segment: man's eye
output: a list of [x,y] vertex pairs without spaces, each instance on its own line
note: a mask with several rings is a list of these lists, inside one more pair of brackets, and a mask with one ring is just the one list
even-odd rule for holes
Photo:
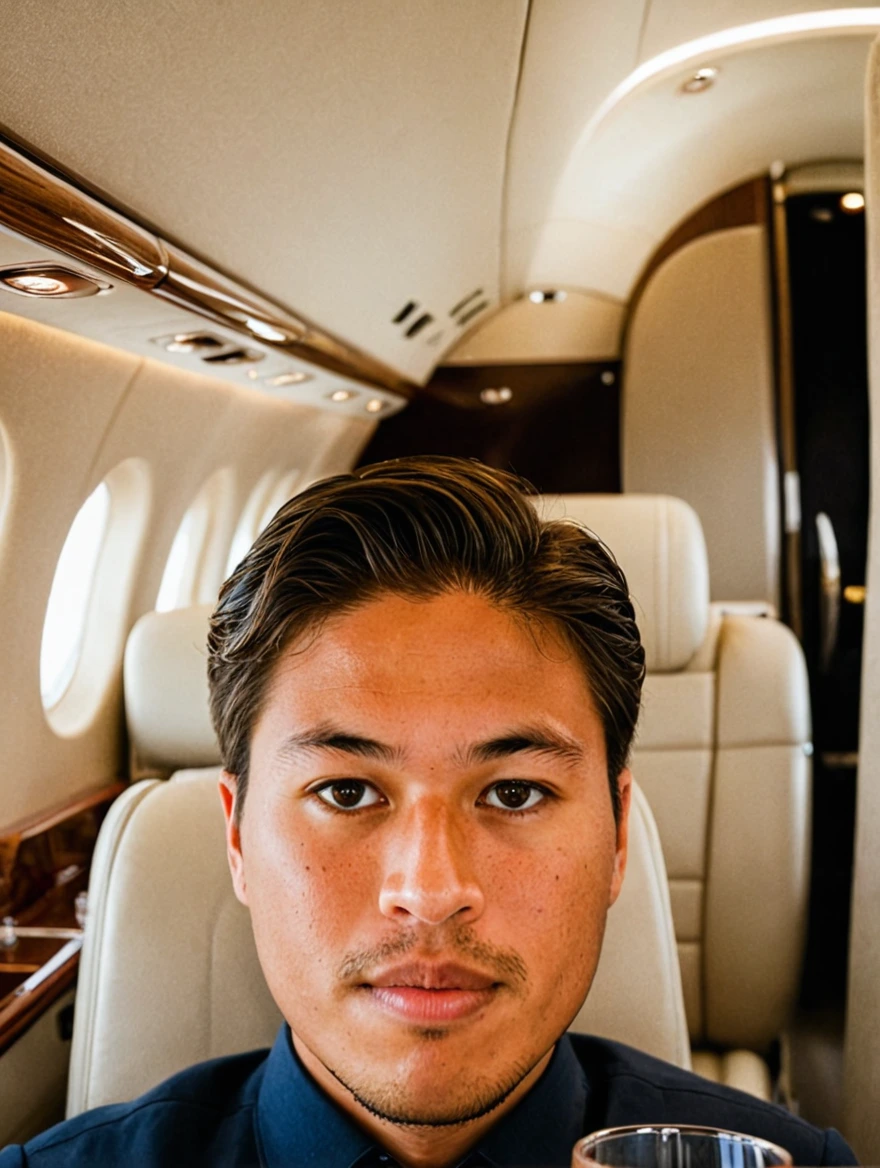
[[378,792],[366,782],[357,780],[340,780],[328,784],[318,789],[314,792],[320,799],[335,810],[358,810],[378,804],[381,800]]
[[508,780],[496,783],[489,789],[485,797],[485,804],[497,809],[519,811],[532,809],[545,799],[546,795],[544,790],[533,784],[523,781]]

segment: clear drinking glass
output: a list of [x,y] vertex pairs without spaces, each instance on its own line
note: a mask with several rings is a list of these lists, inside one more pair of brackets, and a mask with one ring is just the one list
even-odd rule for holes
[[572,1168],[593,1168],[597,1165],[605,1165],[611,1168],[767,1168],[792,1165],[792,1157],[785,1149],[756,1137],[724,1130],[690,1125],[635,1125],[607,1129],[593,1133],[578,1142],[573,1149]]

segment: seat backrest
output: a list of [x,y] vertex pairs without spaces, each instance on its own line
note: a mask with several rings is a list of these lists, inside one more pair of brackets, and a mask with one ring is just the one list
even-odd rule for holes
[[696,513],[682,500],[652,496],[570,495],[536,500],[544,517],[568,517],[588,526],[613,550],[627,577],[645,647],[648,671],[632,766],[656,817],[665,856],[692,1042],[764,1050],[783,1028],[796,1000],[806,924],[810,841],[810,727],[808,682],[802,651],[790,629],[767,617],[731,615],[709,602],[705,543]]

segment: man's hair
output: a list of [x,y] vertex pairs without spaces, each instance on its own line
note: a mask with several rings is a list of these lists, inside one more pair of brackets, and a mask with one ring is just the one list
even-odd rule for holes
[[543,522],[527,497],[535,491],[518,477],[465,459],[423,456],[382,462],[316,483],[283,506],[223,586],[208,634],[210,706],[225,769],[237,776],[236,819],[240,820],[248,783],[250,741],[274,666],[285,648],[318,631],[326,620],[388,593],[418,600],[462,589],[528,620],[549,622],[572,647],[580,661],[603,726],[613,810],[619,816],[618,776],[627,761],[638,714],[645,659],[624,575],[609,550],[586,529],[568,520]]

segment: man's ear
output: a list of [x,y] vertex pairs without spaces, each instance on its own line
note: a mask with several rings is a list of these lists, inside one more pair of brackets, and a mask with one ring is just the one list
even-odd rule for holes
[[237,776],[223,770],[219,782],[219,790],[226,823],[226,834],[227,856],[235,894],[241,903],[247,905],[246,882],[244,868],[244,861],[241,848],[240,833],[236,815],[237,795]]
[[632,791],[632,776],[630,770],[626,768],[618,775],[619,805],[619,816],[617,826],[617,833],[616,852],[609,901],[609,907],[614,904],[620,893],[625,873],[627,860],[629,816]]

